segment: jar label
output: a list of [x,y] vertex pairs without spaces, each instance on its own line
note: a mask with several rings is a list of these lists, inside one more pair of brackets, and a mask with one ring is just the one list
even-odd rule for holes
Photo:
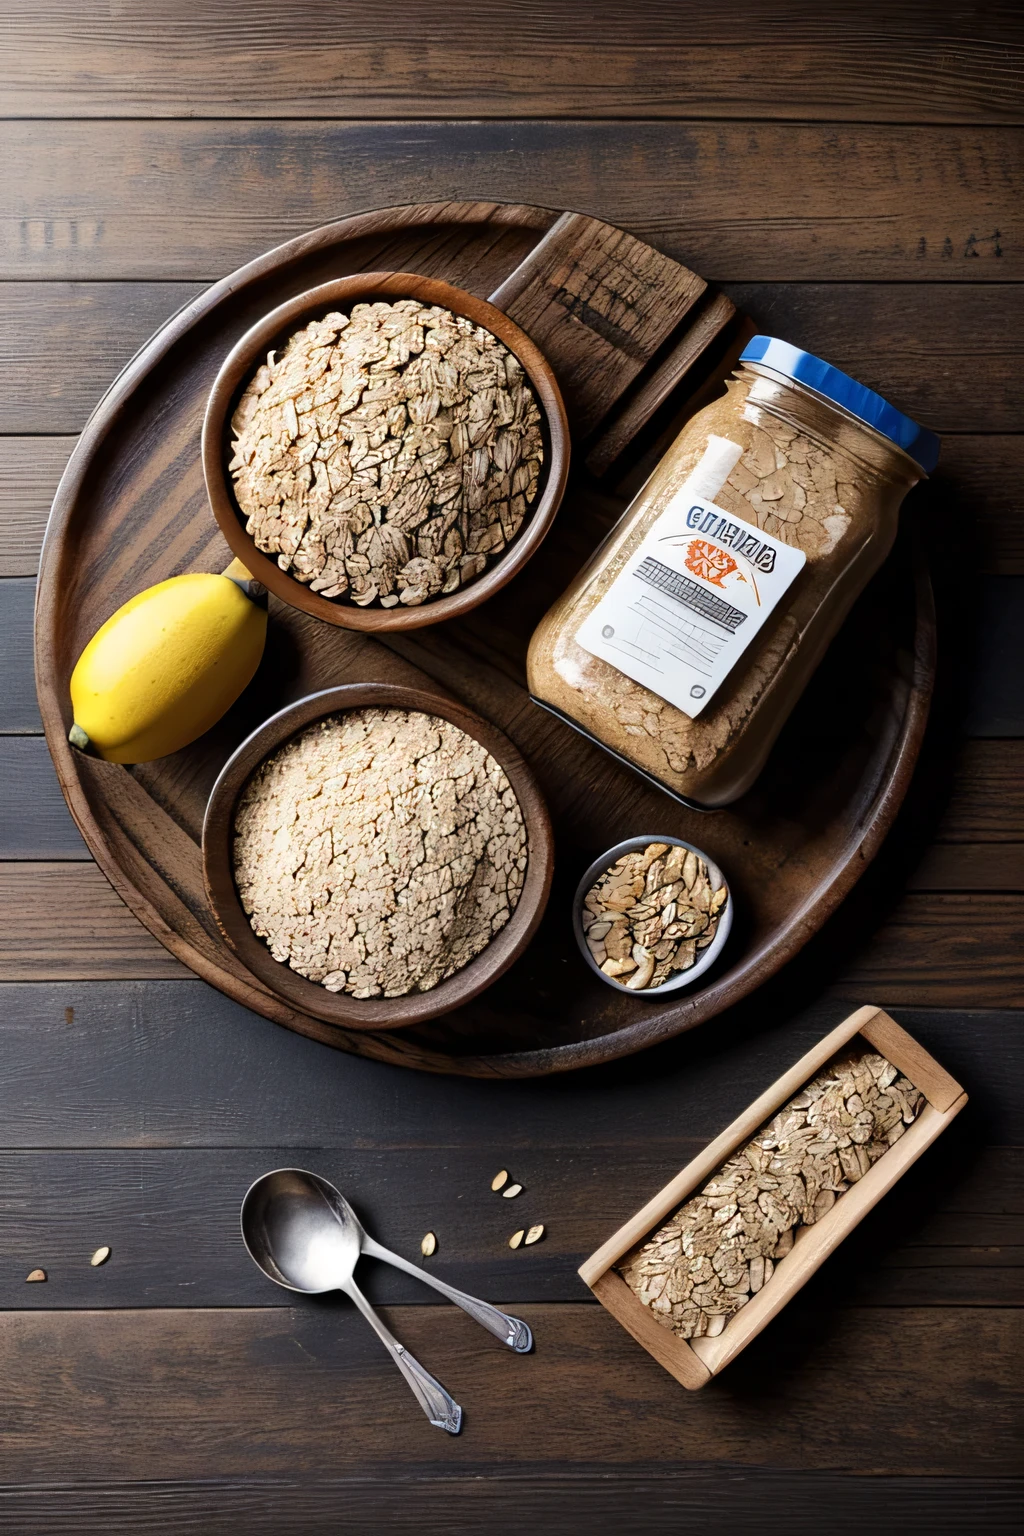
[[575,636],[583,648],[695,719],[699,715],[754,638],[806,562],[805,554],[718,506],[713,500],[742,452],[740,446],[713,436],[700,463],[674,496]]

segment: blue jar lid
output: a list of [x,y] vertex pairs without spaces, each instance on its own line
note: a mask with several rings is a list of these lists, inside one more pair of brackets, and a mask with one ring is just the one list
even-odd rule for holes
[[940,441],[937,435],[898,411],[884,398],[828,363],[777,338],[757,334],[741,353],[740,362],[759,362],[776,373],[805,385],[839,406],[896,444],[930,475],[938,462]]

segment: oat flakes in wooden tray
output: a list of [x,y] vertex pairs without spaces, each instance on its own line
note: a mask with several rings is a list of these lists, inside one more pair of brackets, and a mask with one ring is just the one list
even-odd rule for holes
[[648,1352],[688,1389],[701,1388],[757,1335],[968,1102],[966,1092],[917,1042],[881,1010],[868,1006],[858,1009],[791,1068],[588,1260],[578,1272],[603,1304]]
[[[464,202],[398,208],[352,217],[301,236],[219,282],[170,319],[123,372],[91,417],[58,491],[42,556],[36,631],[37,676],[43,721],[62,787],[91,852],[129,906],[177,958],[237,1001],[293,1029],[350,1051],[430,1070],[489,1076],[534,1075],[621,1057],[697,1025],[742,998],[791,959],[850,889],[883,838],[904,794],[922,737],[932,682],[933,625],[927,576],[916,574],[907,548],[895,555],[858,604],[791,719],[755,789],[727,810],[707,817],[676,804],[528,700],[523,661],[532,630],[622,509],[663,432],[676,432],[696,393],[726,376],[744,341],[732,306],[686,267],[632,236],[594,219],[532,207]],[[324,282],[372,271],[410,272],[443,279],[493,303],[521,327],[551,365],[564,397],[573,444],[575,479],[544,543],[508,585],[466,617],[378,638],[325,623],[271,596],[267,656],[247,694],[211,732],[171,758],[128,769],[77,754],[67,744],[69,671],[87,640],[116,607],[146,586],[183,571],[224,569],[230,554],[206,501],[199,433],[212,382],[237,341],[273,309]],[[272,993],[230,952],[210,912],[203,889],[200,838],[208,792],[231,753],[268,715],[318,689],[354,681],[392,683],[456,697],[510,736],[537,776],[557,829],[556,886],[539,932],[499,985],[441,1019],[383,1035],[366,1035],[318,1020]],[[672,998],[619,995],[593,976],[575,945],[569,909],[575,883],[595,856],[640,828],[654,828],[702,847],[727,871],[737,916],[728,950],[699,986]]]

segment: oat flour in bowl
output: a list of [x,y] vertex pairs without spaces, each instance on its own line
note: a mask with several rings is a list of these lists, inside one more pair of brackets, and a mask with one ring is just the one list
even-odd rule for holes
[[360,998],[389,997],[428,991],[461,969],[507,924],[521,895],[527,863],[527,837],[520,805],[501,766],[478,742],[450,722],[423,712],[365,707],[332,716],[302,730],[262,764],[242,791],[234,815],[233,866],[239,896],[256,934],[266,940],[275,958],[326,989]]

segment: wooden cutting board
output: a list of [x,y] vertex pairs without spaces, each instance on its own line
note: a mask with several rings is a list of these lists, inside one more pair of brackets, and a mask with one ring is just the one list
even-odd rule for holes
[[[314,230],[241,268],[174,315],[124,370],[92,414],[57,492],[42,553],[36,621],[36,668],[42,718],[64,794],[95,859],[132,910],[191,970],[256,1012],[339,1048],[432,1071],[500,1076],[533,1075],[614,1059],[689,1029],[748,994],[789,960],[834,910],[881,842],[905,791],[923,734],[932,683],[935,629],[928,580],[901,547],[856,606],[752,791],[729,809],[707,814],[683,808],[529,701],[524,658],[532,628],[597,543],[687,415],[720,387],[751,327],[696,274],[621,230],[578,214],[517,205],[447,202],[371,212]],[[230,557],[207,504],[199,458],[200,429],[208,391],[226,353],[257,318],[303,289],[349,273],[388,268],[441,277],[497,304],[532,336],[554,367],[567,404],[576,466],[565,503],[544,546],[508,587],[464,619],[378,640],[318,622],[272,599],[266,658],[246,694],[214,730],[173,757],[128,769],[82,756],[68,747],[70,671],[89,636],[130,595],[175,573],[222,569]],[[314,689],[351,681],[388,681],[449,692],[492,720],[516,742],[540,780],[557,828],[556,882],[544,924],[524,957],[490,992],[450,1016],[413,1030],[377,1035],[348,1033],[287,1006],[240,965],[219,934],[204,897],[199,843],[206,797],[221,766],[242,738],[268,715]],[[591,858],[624,837],[664,831],[702,845],[726,871],[736,903],[736,924],[723,960],[698,988],[661,1001],[617,995],[591,976],[574,945],[570,893]]]

